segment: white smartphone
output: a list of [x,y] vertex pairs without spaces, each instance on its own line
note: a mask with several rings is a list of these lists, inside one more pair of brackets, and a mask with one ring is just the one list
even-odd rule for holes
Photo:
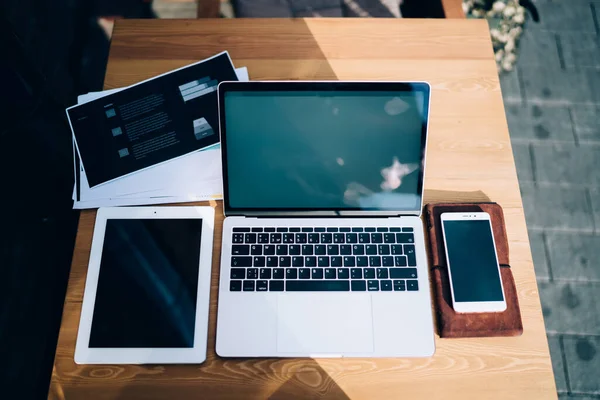
[[490,217],[488,213],[482,212],[473,212],[469,213],[457,212],[455,213],[441,213],[441,219],[450,286],[454,310],[459,313],[501,312],[507,309]]

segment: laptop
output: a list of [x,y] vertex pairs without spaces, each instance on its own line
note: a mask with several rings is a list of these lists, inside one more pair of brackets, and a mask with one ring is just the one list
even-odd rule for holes
[[224,213],[217,324],[216,353],[224,357],[424,357],[433,355],[435,350],[429,280],[421,215],[430,93],[429,84],[421,82],[224,82],[218,86],[219,115],[224,189]]

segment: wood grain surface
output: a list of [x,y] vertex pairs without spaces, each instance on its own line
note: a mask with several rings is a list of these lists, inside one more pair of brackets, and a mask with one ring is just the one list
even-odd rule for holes
[[247,66],[252,79],[427,80],[432,86],[432,94],[425,188],[425,202],[496,201],[504,208],[510,245],[510,253],[524,324],[523,336],[507,338],[436,339],[437,351],[433,357],[421,359],[222,359],[215,354],[215,334],[222,217],[222,202],[211,202],[217,216],[214,245],[208,350],[208,360],[202,365],[109,366],[75,365],[73,358],[95,216],[95,211],[82,211],[49,396],[53,399],[172,399],[195,398],[207,399],[296,398],[375,399],[425,398],[512,399],[556,398],[556,392],[527,232],[497,73],[486,21],[469,20],[393,20],[379,19],[243,20],[189,20],[118,20],[115,26],[105,84],[106,88],[121,87],[228,49],[236,66]]

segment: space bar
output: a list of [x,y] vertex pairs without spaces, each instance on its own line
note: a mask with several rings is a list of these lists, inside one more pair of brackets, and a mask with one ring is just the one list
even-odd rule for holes
[[287,280],[286,283],[286,291],[350,291],[349,281],[291,281]]

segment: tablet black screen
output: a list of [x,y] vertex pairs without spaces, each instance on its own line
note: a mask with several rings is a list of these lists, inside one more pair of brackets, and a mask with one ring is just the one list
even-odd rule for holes
[[90,348],[193,348],[202,223],[202,219],[109,219],[107,221],[89,344]]

